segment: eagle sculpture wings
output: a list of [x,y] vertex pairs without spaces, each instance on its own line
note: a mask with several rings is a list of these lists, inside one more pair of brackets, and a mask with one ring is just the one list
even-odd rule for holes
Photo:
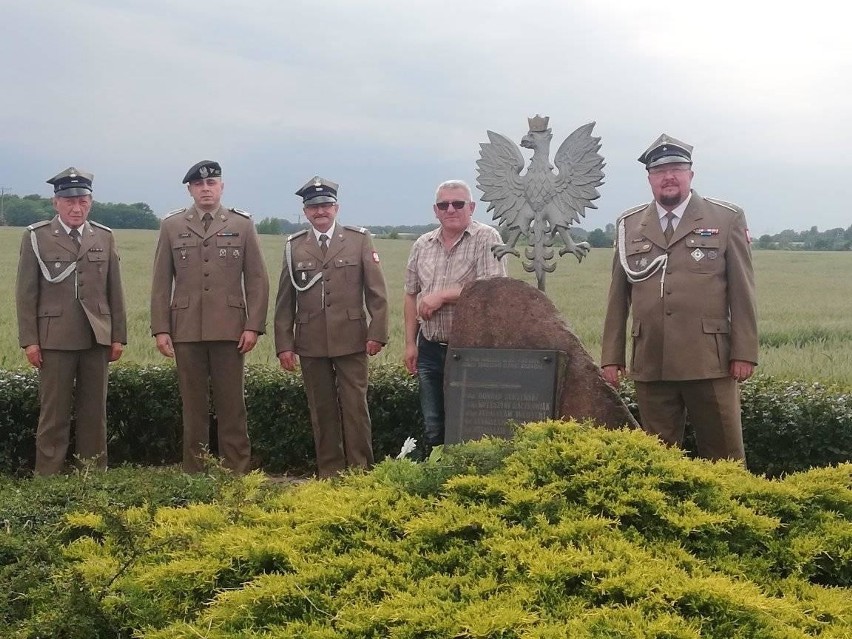
[[482,200],[487,202],[500,229],[508,234],[507,243],[492,247],[495,257],[501,258],[508,253],[521,257],[515,246],[522,234],[530,239],[524,255],[531,262],[522,264],[526,271],[536,273],[540,290],[544,290],[544,274],[555,270],[555,264],[549,263],[554,254],[552,246],[557,234],[565,245],[559,252],[560,256],[571,252],[581,261],[591,248],[587,242],[574,243],[567,228],[585,216],[585,208],[596,208],[592,201],[599,197],[598,187],[603,183],[603,157],[599,154],[600,138],[591,136],[594,122],[579,127],[562,142],[553,159],[558,174],[549,160],[552,132],[548,127],[549,117],[528,118],[529,132],[521,139],[521,146],[532,150],[533,154],[525,174],[521,175],[525,162],[517,145],[505,136],[487,130],[489,142],[480,144],[480,158],[477,163],[478,171],[477,188],[483,192]]

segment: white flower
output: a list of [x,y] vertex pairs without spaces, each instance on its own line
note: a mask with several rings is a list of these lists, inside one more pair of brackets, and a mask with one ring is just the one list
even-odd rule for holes
[[409,436],[404,442],[401,449],[399,454],[396,457],[397,460],[402,459],[406,457],[409,453],[413,452],[416,448],[417,440]]

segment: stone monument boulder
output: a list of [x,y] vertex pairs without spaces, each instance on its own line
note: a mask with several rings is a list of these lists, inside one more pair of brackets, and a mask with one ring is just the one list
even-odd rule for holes
[[455,308],[451,335],[449,343],[452,348],[487,348],[559,350],[567,353],[568,363],[560,398],[558,416],[580,420],[591,419],[607,428],[640,427],[616,392],[601,376],[599,367],[574,333],[569,328],[552,302],[546,295],[529,284],[513,278],[494,278],[475,281],[465,286]]

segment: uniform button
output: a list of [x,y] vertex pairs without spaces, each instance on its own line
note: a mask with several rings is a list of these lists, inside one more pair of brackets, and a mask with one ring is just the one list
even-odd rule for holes
[[671,294],[671,290],[666,290],[666,294],[669,295]]
[[204,262],[209,262],[209,258],[205,257],[204,260]]
[[204,274],[204,277],[208,277],[209,275],[208,271],[207,273],[206,271]]
[[206,292],[208,292],[210,290],[209,287],[205,287],[204,290]]
[[672,315],[672,311],[671,310],[667,310],[666,313],[667,316],[671,316]]
[[208,241],[204,241],[203,244],[204,248],[205,247],[209,246],[209,242]]

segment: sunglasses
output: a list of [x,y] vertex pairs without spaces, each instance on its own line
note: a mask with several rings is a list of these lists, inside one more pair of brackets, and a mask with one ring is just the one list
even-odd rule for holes
[[445,202],[438,202],[434,205],[440,210],[446,212],[451,204],[455,210],[460,210],[466,206],[467,202],[465,201],[455,201],[449,202],[443,201]]

